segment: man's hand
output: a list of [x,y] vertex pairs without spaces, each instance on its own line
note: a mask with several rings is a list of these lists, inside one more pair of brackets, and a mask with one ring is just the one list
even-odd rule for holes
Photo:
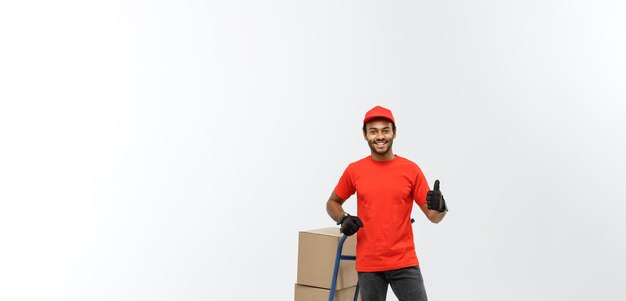
[[340,228],[341,233],[346,234],[344,235],[350,236],[356,233],[363,225],[362,221],[356,216],[352,216],[348,214],[343,217],[338,223],[338,225],[340,224],[341,226],[341,230]]
[[437,212],[442,212],[447,211],[447,209],[445,201],[441,192],[439,189],[439,180],[436,180],[434,184],[434,189],[427,192],[427,204],[429,209],[439,211]]

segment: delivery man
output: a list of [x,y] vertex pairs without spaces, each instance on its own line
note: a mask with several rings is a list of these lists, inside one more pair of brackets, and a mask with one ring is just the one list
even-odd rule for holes
[[[390,110],[380,106],[376,106],[367,112],[363,121],[363,135],[369,146],[371,155],[348,165],[326,204],[327,213],[341,226],[341,232],[349,236],[357,233],[356,267],[363,301],[385,301],[389,284],[399,301],[428,300],[415,250],[411,221],[411,213],[414,200],[431,222],[438,223],[446,216],[447,208],[437,179],[431,191],[421,170],[416,163],[394,154],[392,150],[393,141],[396,137],[396,129],[395,120]],[[357,215],[350,215],[343,210],[342,203],[357,192]]]

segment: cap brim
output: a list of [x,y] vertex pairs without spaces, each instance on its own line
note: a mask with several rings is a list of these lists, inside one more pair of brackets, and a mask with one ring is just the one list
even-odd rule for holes
[[374,119],[385,119],[395,124],[394,120],[393,120],[386,116],[372,116],[365,119],[364,118],[363,124],[365,124],[370,121]]

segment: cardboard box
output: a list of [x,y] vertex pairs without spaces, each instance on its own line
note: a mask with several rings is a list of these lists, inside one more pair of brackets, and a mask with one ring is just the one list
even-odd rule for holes
[[[337,227],[326,228],[299,232],[297,284],[321,288],[330,289],[338,244],[342,235]],[[358,279],[354,260],[341,260],[336,285],[337,290],[356,286]],[[354,256],[356,253],[356,236],[351,236],[344,242],[342,255],[350,255]]]
[[[296,284],[295,287],[295,301],[328,301],[330,289],[326,289],[313,287]],[[336,290],[334,300],[337,301],[353,301],[356,288],[356,286],[345,288],[340,290]],[[360,295],[359,295],[357,300],[361,300]]]

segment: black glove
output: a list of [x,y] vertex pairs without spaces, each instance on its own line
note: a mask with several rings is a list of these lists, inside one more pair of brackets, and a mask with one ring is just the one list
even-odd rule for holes
[[341,230],[340,228],[341,233],[346,234],[344,235],[350,236],[356,233],[359,229],[359,228],[363,227],[363,224],[359,217],[346,214],[337,224],[337,225],[341,225]]
[[441,192],[439,189],[439,180],[436,180],[434,184],[434,189],[427,192],[427,204],[429,209],[439,211],[437,212],[442,212],[447,211],[447,207],[445,201]]

